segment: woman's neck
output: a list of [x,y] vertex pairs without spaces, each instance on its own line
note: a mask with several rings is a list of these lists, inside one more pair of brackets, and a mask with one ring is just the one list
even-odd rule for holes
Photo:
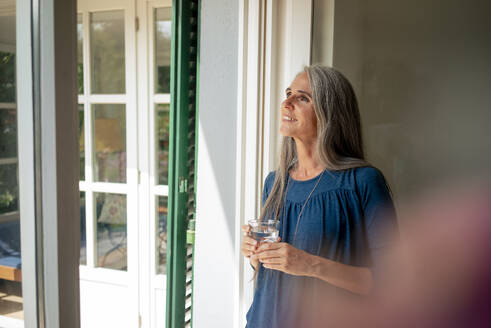
[[290,173],[294,179],[299,180],[307,180],[312,178],[316,176],[322,172],[325,168],[319,160],[317,154],[316,148],[315,141],[309,142],[305,142],[295,139],[298,161],[296,166]]

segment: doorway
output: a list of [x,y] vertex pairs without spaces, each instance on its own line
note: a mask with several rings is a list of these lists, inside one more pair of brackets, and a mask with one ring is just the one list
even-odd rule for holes
[[81,327],[165,327],[167,228],[170,114],[170,65],[172,1],[151,1],[79,0],[78,5],[78,52],[80,165],[81,223],[80,282]]

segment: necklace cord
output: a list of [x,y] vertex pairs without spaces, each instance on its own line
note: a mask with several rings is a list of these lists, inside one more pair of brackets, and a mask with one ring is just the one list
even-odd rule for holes
[[[291,245],[294,246],[299,225],[303,212],[307,204],[313,193],[317,187],[325,171],[326,170],[323,170],[313,188],[310,192],[301,209],[297,219],[295,230],[293,238]],[[282,234],[283,238],[285,238],[286,216],[286,198],[288,190],[290,180],[290,176],[288,176],[287,184],[285,190],[285,194],[283,204],[283,213],[282,220],[283,218]]]

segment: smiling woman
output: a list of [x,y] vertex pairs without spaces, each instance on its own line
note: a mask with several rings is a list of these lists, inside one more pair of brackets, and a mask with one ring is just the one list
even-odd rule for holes
[[297,75],[290,87],[286,89],[286,98],[283,103],[281,112],[282,116],[280,131],[282,135],[291,137],[295,136],[301,140],[308,142],[310,140],[315,140],[315,136],[317,129],[317,122],[314,109],[312,105],[312,99],[309,81],[306,72],[304,72]]
[[242,227],[245,233],[242,245],[242,253],[249,258],[256,272],[257,283],[253,303],[247,315],[247,327],[316,327],[326,319],[326,313],[319,313],[313,310],[320,308],[324,301],[341,298],[357,298],[371,293],[378,287],[376,270],[377,265],[393,245],[397,234],[397,222],[389,189],[381,172],[365,161],[362,143],[360,118],[356,97],[350,84],[344,76],[332,68],[317,66],[310,66],[297,76],[286,91],[286,99],[282,102],[280,131],[283,136],[283,140],[279,167],[267,177],[264,186],[261,220],[279,220],[279,237],[276,243],[260,243],[249,237],[249,226]]

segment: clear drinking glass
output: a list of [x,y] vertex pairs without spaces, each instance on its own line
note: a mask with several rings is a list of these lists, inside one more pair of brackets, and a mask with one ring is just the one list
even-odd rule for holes
[[275,220],[267,220],[261,221],[256,219],[248,220],[248,223],[251,228],[249,233],[252,238],[259,242],[276,242],[279,235],[279,221]]

